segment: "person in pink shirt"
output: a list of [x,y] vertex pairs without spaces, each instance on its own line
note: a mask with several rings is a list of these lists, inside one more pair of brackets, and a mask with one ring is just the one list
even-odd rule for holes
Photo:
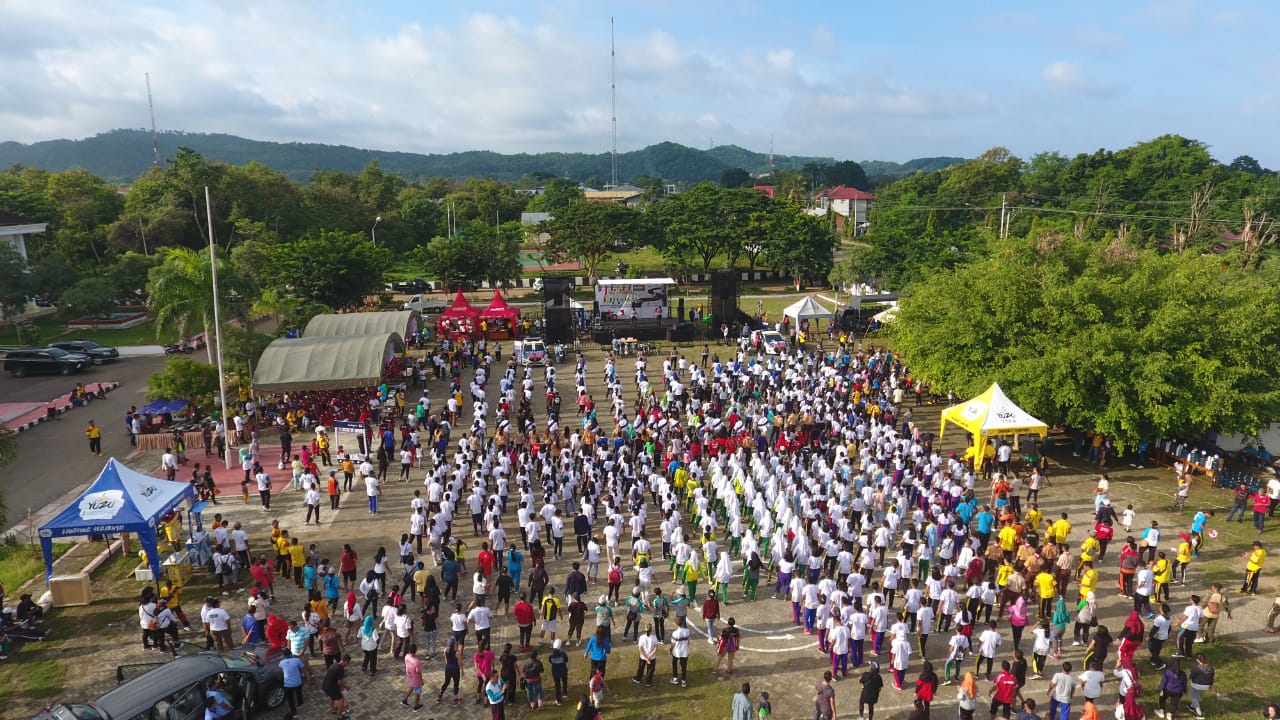
[[423,681],[421,661],[417,655],[418,647],[412,642],[408,648],[404,658],[406,677],[408,688],[401,701],[402,705],[409,706],[409,697],[413,695],[414,701],[412,707],[415,712],[422,708],[421,699]]
[[1028,622],[1028,610],[1026,601],[1024,596],[1019,595],[1008,611],[1013,640],[1013,646],[1015,650],[1019,649],[1020,643],[1024,629]]

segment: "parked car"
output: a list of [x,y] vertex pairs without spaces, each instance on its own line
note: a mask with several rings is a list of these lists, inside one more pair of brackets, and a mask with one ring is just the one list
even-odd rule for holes
[[437,314],[447,309],[449,305],[447,301],[428,299],[425,295],[419,294],[413,296],[407,301],[401,305],[401,310],[415,310],[423,314]]
[[479,290],[479,286],[476,282],[469,280],[456,280],[450,281],[446,284],[446,292],[450,294],[456,293],[460,290],[463,292],[474,292]]
[[752,332],[752,346],[756,348],[761,349],[768,355],[776,355],[786,353],[788,345],[786,338],[779,332],[771,330],[758,330]]
[[94,365],[100,365],[105,362],[117,360],[120,356],[116,348],[99,344],[90,340],[67,340],[52,342],[49,346],[61,349],[68,352],[85,354],[89,357]]
[[70,375],[93,363],[89,356],[81,353],[74,353],[55,347],[39,349],[23,349],[10,351],[4,356],[3,369],[16,377],[22,377],[29,374],[46,374],[55,373],[63,375]]
[[177,657],[165,663],[128,665],[117,667],[117,680],[120,684],[94,701],[83,703],[60,703],[46,708],[33,720],[132,720],[136,718],[162,718],[166,720],[201,720],[205,717],[204,700],[208,679],[216,677],[222,690],[247,719],[256,712],[278,707],[285,699],[282,674],[278,667],[280,652],[267,654],[265,644],[223,652],[198,652]]
[[527,366],[538,365],[545,365],[548,359],[546,346],[543,340],[536,338],[532,338],[513,342],[513,349],[514,358],[519,364]]
[[388,283],[387,288],[394,292],[408,294],[430,292],[431,288],[430,284],[423,279],[419,278],[411,281],[399,281]]

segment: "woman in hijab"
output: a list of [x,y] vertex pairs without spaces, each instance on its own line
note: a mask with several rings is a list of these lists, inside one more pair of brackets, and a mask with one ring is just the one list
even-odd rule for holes
[[957,692],[957,699],[959,707],[959,714],[960,720],[973,720],[978,700],[978,688],[976,678],[972,672],[966,672]]
[[360,644],[363,651],[363,657],[361,669],[372,676],[376,673],[378,649],[379,645],[379,634],[374,617],[370,615],[364,617],[360,632]]
[[1118,637],[1121,641],[1119,649],[1120,663],[1129,668],[1133,668],[1133,657],[1143,641],[1145,636],[1145,626],[1138,612],[1131,611]]
[[342,607],[346,628],[344,636],[344,642],[350,642],[353,634],[357,632],[363,622],[364,616],[358,597],[354,591],[349,591]]
[[1056,600],[1055,606],[1051,621],[1052,658],[1056,660],[1061,657],[1063,639],[1067,625],[1071,619],[1071,615],[1064,597],[1059,595]]

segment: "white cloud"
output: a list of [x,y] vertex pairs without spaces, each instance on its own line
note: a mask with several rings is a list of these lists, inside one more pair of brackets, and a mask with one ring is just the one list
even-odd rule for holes
[[1087,84],[1083,65],[1078,62],[1058,60],[1051,63],[1042,68],[1041,77],[1052,86],[1062,89],[1073,90],[1079,89]]

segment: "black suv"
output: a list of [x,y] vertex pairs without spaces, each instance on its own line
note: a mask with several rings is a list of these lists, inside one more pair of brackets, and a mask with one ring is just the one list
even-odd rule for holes
[[22,377],[29,374],[42,373],[55,373],[63,375],[69,375],[91,364],[90,356],[80,353],[72,353],[57,347],[50,347],[42,349],[33,349],[13,350],[5,355],[2,368],[16,377]]
[[73,353],[80,353],[88,356],[94,365],[100,365],[108,361],[114,361],[120,357],[118,350],[113,347],[102,345],[90,340],[67,340],[50,343],[50,347],[58,348]]

